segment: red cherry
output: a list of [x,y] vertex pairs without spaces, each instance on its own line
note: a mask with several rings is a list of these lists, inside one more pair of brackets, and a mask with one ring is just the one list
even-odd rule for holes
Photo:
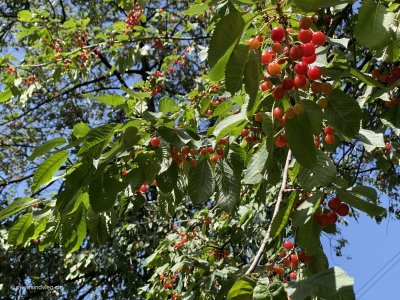
[[260,86],[260,90],[264,92],[268,90],[268,84],[266,83],[262,83]]
[[313,34],[311,30],[309,29],[301,29],[298,33],[297,38],[298,36],[298,40],[302,43],[307,43],[311,42]]
[[282,42],[284,40],[285,36],[285,31],[283,27],[276,27],[272,29],[271,34],[271,40],[274,42]]
[[385,145],[385,149],[389,151],[390,151],[392,146],[391,143],[392,142],[386,142]]
[[292,249],[293,247],[293,243],[291,241],[287,240],[283,243],[283,247],[288,250]]
[[122,170],[121,173],[122,176],[126,176],[128,173],[128,171],[126,170]]
[[303,44],[302,46],[304,54],[303,56],[308,57],[314,54],[315,54],[315,49],[316,51],[314,44],[312,43],[305,43],[307,44]]
[[311,27],[313,22],[311,18],[306,17],[302,17],[304,18],[301,18],[299,22],[299,26],[301,29],[305,29],[305,30],[310,28]]
[[297,278],[297,272],[293,271],[295,272],[291,272],[289,275],[290,279],[292,280],[296,280]]
[[139,190],[141,193],[145,193],[147,190],[147,186],[148,185],[144,184],[139,188]]
[[338,215],[333,211],[331,211],[327,213],[326,216],[329,223],[330,224],[334,224],[336,223],[338,219]]
[[324,129],[324,134],[327,135],[333,135],[334,133],[334,129],[330,126],[326,126]]
[[283,89],[288,91],[289,90],[293,89],[294,85],[294,81],[293,78],[289,77],[288,77],[284,79],[283,79],[282,83],[282,87]]
[[323,32],[319,31],[318,32],[314,32],[312,35],[312,42],[314,45],[321,46],[325,44],[326,40],[325,34]]
[[300,75],[302,75],[306,74],[308,69],[308,65],[307,64],[303,62],[301,62],[297,63],[294,67],[294,72]]
[[216,149],[216,153],[220,156],[222,156],[224,152],[225,151],[221,148],[217,148],[219,149]]
[[285,117],[288,119],[292,119],[296,117],[296,114],[293,108],[292,109],[291,107],[287,109],[285,113],[285,114],[284,118]]
[[394,67],[393,67],[391,71],[392,75],[396,77],[400,77],[400,66],[396,66]]
[[260,35],[259,35],[256,37],[259,42],[262,43],[264,41],[264,37]]
[[160,139],[157,137],[153,137],[152,139],[151,137],[150,143],[152,147],[157,148],[160,144]]
[[349,211],[349,206],[345,203],[341,203],[341,204],[337,212],[340,216],[344,216],[343,217],[348,215]]
[[249,132],[249,130],[245,128],[243,128],[241,132],[241,136],[244,137],[248,136]]
[[224,145],[228,142],[229,138],[230,137],[226,136],[222,138],[216,143],[219,145]]
[[282,119],[282,118],[284,114],[284,112],[282,108],[278,107],[276,107],[275,109],[274,107],[273,114],[274,118],[278,119],[278,120]]
[[263,114],[260,112],[256,113],[254,116],[254,120],[257,122],[261,122],[263,119]]
[[336,198],[332,198],[328,203],[328,206],[332,211],[337,212],[340,206],[341,206],[341,202],[339,198],[338,197],[334,197]]
[[278,100],[283,98],[285,94],[285,90],[280,86],[277,87],[273,90],[271,94],[274,98]]
[[297,88],[302,88],[306,86],[307,84],[307,80],[305,76],[301,75],[297,75],[294,79],[294,86]]
[[207,152],[210,154],[214,153],[214,148],[212,146],[208,146],[210,147],[207,147]]
[[328,215],[316,215],[316,221],[318,225],[322,227],[327,225],[329,224],[329,220],[327,216]]
[[322,92],[325,94],[329,94],[333,91],[333,87],[332,84],[328,83],[330,82],[326,82],[322,84]]
[[301,59],[304,55],[304,51],[302,47],[303,46],[297,45],[292,47],[291,47],[289,51],[289,57],[293,60],[297,60]]
[[269,64],[273,59],[273,55],[267,51],[265,53],[264,51],[261,57],[262,64]]
[[281,43],[277,42],[275,42],[272,46],[272,50],[276,53],[282,53],[283,49],[283,47]]
[[272,62],[268,64],[267,68],[267,72],[272,76],[274,76],[280,74],[281,70],[280,66],[279,64],[275,62]]
[[208,149],[206,146],[204,149],[203,147],[200,151],[201,155],[207,155],[208,153]]
[[315,52],[314,54],[308,57],[303,57],[303,62],[307,64],[311,64],[315,62],[317,57]]
[[286,136],[281,134],[282,135],[279,135],[277,139],[276,139],[274,143],[277,148],[281,148],[286,146],[288,143]]
[[290,257],[290,261],[293,262],[298,262],[298,256],[296,254],[292,254]]
[[318,80],[321,76],[322,75],[321,70],[319,67],[316,66],[311,68],[307,71],[307,75],[309,79],[314,80]]
[[324,139],[326,144],[331,145],[329,144],[334,144],[335,140],[335,139],[334,135],[326,135]]
[[286,117],[284,114],[281,119],[279,121],[281,126],[284,127],[285,125]]

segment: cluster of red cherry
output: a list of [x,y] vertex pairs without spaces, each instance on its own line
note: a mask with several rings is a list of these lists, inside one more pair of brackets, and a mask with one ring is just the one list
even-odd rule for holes
[[160,279],[163,283],[163,288],[168,289],[172,289],[174,284],[175,284],[176,280],[179,276],[179,274],[178,273],[174,273],[171,277],[163,274],[160,275]]
[[219,261],[220,260],[225,259],[227,258],[229,254],[228,250],[224,249],[210,249],[206,252],[209,254],[214,256],[215,260]]
[[136,3],[135,8],[136,9],[133,9],[128,12],[128,15],[125,21],[126,25],[129,30],[133,30],[135,26],[139,25],[140,20],[139,22],[141,15],[142,17],[142,9],[140,5]]
[[335,224],[338,220],[339,216],[343,217],[348,215],[349,213],[349,206],[345,203],[340,200],[338,196],[337,196],[333,198],[328,202],[328,206],[330,209],[330,211],[326,213],[322,214],[317,214],[316,217],[317,224],[323,227],[330,224]]
[[400,79],[400,66],[394,66],[394,67],[390,69],[387,71],[382,71],[378,69],[376,69],[372,70],[371,75],[375,78],[379,80],[381,82],[386,84],[390,84],[393,83],[399,79]]
[[173,248],[176,250],[178,250],[182,249],[187,242],[192,240],[196,237],[196,233],[194,232],[182,232],[178,233],[180,238],[179,241],[173,244]]

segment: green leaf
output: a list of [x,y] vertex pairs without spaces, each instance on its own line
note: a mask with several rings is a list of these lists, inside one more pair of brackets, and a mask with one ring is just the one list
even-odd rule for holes
[[303,105],[305,110],[305,114],[308,119],[310,124],[312,128],[312,133],[313,131],[314,135],[319,135],[321,131],[322,127],[323,114],[322,110],[319,105],[312,101],[311,101],[306,100],[301,102]]
[[316,222],[315,218],[311,218],[307,223],[299,227],[296,233],[296,241],[308,255],[314,255],[318,253],[320,246],[320,234],[321,230]]
[[86,236],[86,209],[84,205],[80,204],[79,208],[74,213],[63,217],[61,224],[61,243],[63,247],[63,253],[71,253],[77,251],[80,247]]
[[329,105],[325,110],[329,124],[333,126],[334,130],[345,138],[349,138],[354,137],[358,134],[360,128],[360,124],[362,113],[360,108],[356,100],[348,95],[342,91],[338,89],[334,89],[332,93],[328,95]]
[[294,227],[298,227],[305,224],[306,223],[311,219],[314,213],[317,209],[319,207],[321,198],[325,195],[320,191],[316,191],[312,196],[304,201],[295,211],[292,220],[292,226]]
[[31,226],[33,222],[33,217],[32,213],[29,213],[22,216],[18,219],[10,229],[8,233],[8,243],[12,245],[16,246],[23,243],[25,239],[25,235],[28,230]]
[[364,129],[360,129],[359,134],[359,138],[364,144],[365,148],[368,152],[372,152],[373,150],[377,148],[381,148],[385,147],[384,137],[382,133],[376,133],[372,131]]
[[34,173],[33,182],[31,188],[33,194],[38,191],[41,186],[51,181],[53,175],[57,172],[67,159],[69,154],[67,151],[61,151],[55,153],[42,163]]
[[189,9],[186,10],[182,12],[185,15],[192,16],[196,15],[200,15],[201,14],[207,10],[209,5],[208,2],[204,2],[206,3],[196,4],[194,4],[190,5]]
[[304,10],[308,11],[313,10],[320,8],[327,7],[331,7],[343,4],[356,2],[354,1],[356,0],[294,0],[293,2],[299,7]]
[[157,198],[158,204],[158,210],[161,216],[167,220],[169,220],[174,216],[176,207],[175,202],[174,196],[172,192],[168,192],[164,193],[165,192],[160,191]]
[[246,170],[244,174],[244,184],[255,184],[260,183],[262,179],[264,174],[263,173],[269,154],[265,143],[263,143],[259,150],[254,154],[251,157]]
[[288,299],[287,294],[281,281],[276,280],[272,282],[271,283],[269,278],[261,278],[257,283],[253,291],[253,300],[286,300]]
[[224,211],[231,213],[236,209],[240,201],[240,189],[241,191],[240,177],[235,175],[234,171],[232,169],[226,161],[220,161],[217,166],[216,176],[215,174],[216,185],[218,188],[216,199],[217,197],[217,205]]
[[39,200],[27,197],[25,198],[19,198],[13,201],[9,206],[4,209],[0,211],[0,221],[4,219],[14,215],[35,203]]
[[215,81],[220,80],[223,76],[225,67],[234,48],[234,47],[238,42],[244,29],[245,23],[240,13],[234,10],[227,15],[221,18],[221,19],[216,26],[212,37],[210,43],[208,51],[208,61],[212,69],[209,74],[210,78]]
[[159,174],[156,178],[159,189],[164,192],[171,192],[177,184],[178,176],[178,168],[176,164],[171,164],[169,168],[165,171]]
[[236,45],[229,59],[228,63],[226,67],[225,74],[226,88],[232,95],[241,89],[243,81],[243,76],[249,51],[249,47],[245,45]]
[[244,81],[246,93],[249,95],[249,102],[247,110],[250,111],[251,116],[254,112],[253,110],[257,107],[256,102],[257,95],[259,91],[260,73],[261,65],[260,67],[261,61],[261,51],[251,51],[248,58],[244,71]]
[[172,113],[176,112],[180,110],[180,107],[176,102],[169,98],[162,98],[159,104],[159,112],[160,110],[163,114]]
[[99,213],[95,213],[92,209],[88,209],[86,216],[87,218],[87,226],[90,236],[94,242],[105,245],[110,235],[111,230],[114,220],[112,213],[108,212]]
[[74,125],[72,133],[76,138],[82,138],[86,136],[90,131],[91,130],[89,126],[87,124],[83,123],[79,123],[75,125]]
[[6,89],[2,92],[0,92],[0,103],[6,102],[10,100],[11,99],[13,95],[10,89],[8,88]]
[[235,282],[231,289],[229,291],[227,296],[227,300],[252,300],[253,298],[252,293],[253,295],[253,290],[256,285],[256,283],[254,280],[247,276],[243,276]]
[[117,127],[112,124],[108,124],[91,129],[89,133],[86,135],[86,139],[84,143],[78,153],[78,155],[82,155],[83,153],[90,152],[92,157],[96,158],[100,155],[103,150],[109,143],[111,139],[113,134]]
[[235,136],[239,134],[242,129],[244,128],[247,123],[247,119],[245,113],[241,112],[240,113],[226,117],[221,122],[217,124],[213,132],[213,134],[216,138],[216,140],[220,140],[223,136],[230,135]]
[[287,139],[289,143],[289,147],[292,151],[293,155],[300,164],[301,165],[307,168],[313,168],[315,165],[317,160],[316,149],[315,150],[314,140],[310,123],[306,114],[302,114],[292,119],[287,119],[285,123],[285,130]]
[[313,189],[314,187],[323,186],[325,187],[330,186],[336,177],[336,168],[331,158],[326,154],[319,150],[318,149],[317,154],[316,164],[313,168],[309,169],[305,167],[301,166],[298,176],[300,183],[304,190],[309,191]]
[[373,202],[377,202],[378,198],[377,192],[374,188],[367,186],[355,186],[350,188],[349,187],[348,191],[356,195],[360,195]]
[[114,95],[109,94],[98,96],[92,96],[89,94],[85,94],[82,96],[95,100],[99,102],[107,105],[116,106],[124,104],[126,99],[122,96],[117,94],[112,94]]
[[336,300],[351,300],[355,299],[355,295],[353,287],[354,281],[350,276],[341,269],[337,267],[335,267],[316,274],[304,280],[299,281],[295,283],[290,283],[286,290],[289,296],[293,299],[308,299],[312,297],[318,297],[323,299]]
[[66,143],[66,141],[63,137],[59,137],[52,140],[48,141],[42,145],[34,149],[34,150],[28,159],[31,161],[32,161],[36,158],[41,156],[47,153],[52,149]]
[[18,20],[22,22],[27,22],[31,21],[32,17],[33,17],[32,13],[28,10],[22,10],[18,12]]
[[297,196],[296,192],[292,192],[286,201],[283,202],[276,216],[272,222],[270,226],[271,226],[271,235],[270,233],[271,239],[272,239],[276,238],[282,231],[285,227],[286,226],[292,211],[297,198]]
[[354,28],[354,35],[357,41],[364,46],[371,49],[382,49],[390,43],[392,35],[390,27],[396,23],[396,17],[393,12],[389,12],[383,4],[377,3],[373,0],[364,0],[358,14],[358,19]]
[[188,188],[188,193],[191,199],[195,204],[199,204],[207,201],[212,195],[214,191],[214,182],[213,173],[208,159],[202,159],[196,166],[191,169],[189,173]]
[[342,201],[357,209],[358,209],[366,213],[372,217],[377,216],[379,216],[385,213],[386,211],[384,208],[372,203],[363,200],[352,193],[348,191],[338,188],[336,189],[337,193],[337,194],[341,201]]
[[327,258],[323,250],[321,245],[320,245],[316,253],[310,257],[311,262],[307,265],[307,267],[304,271],[304,272],[306,276],[310,276],[323,271],[327,270],[329,266],[329,263]]

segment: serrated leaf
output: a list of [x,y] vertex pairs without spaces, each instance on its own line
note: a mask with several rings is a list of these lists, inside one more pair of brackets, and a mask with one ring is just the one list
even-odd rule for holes
[[296,192],[292,192],[286,201],[283,202],[276,216],[272,222],[270,226],[271,226],[271,232],[270,236],[272,240],[275,238],[280,234],[287,224],[295,203],[297,198],[297,196]]
[[114,220],[113,216],[110,212],[96,213],[91,209],[88,209],[86,216],[87,218],[87,226],[90,236],[94,242],[104,245],[107,241],[110,235],[111,230]]
[[305,113],[298,116],[293,119],[287,119],[285,123],[285,131],[287,139],[288,139],[289,147],[297,161],[304,167],[309,168],[313,168],[317,162],[317,158],[312,131],[310,127],[310,123]]
[[215,176],[217,188],[217,204],[222,210],[226,212],[231,213],[236,209],[239,203],[240,199],[240,189],[241,191],[240,177],[236,176],[232,169],[226,161],[220,161],[217,166],[217,170]]
[[240,113],[226,117],[219,123],[218,123],[213,132],[213,134],[216,138],[216,140],[220,140],[223,136],[230,135],[234,136],[238,134],[244,128],[247,123],[247,119],[245,114],[241,111]]
[[372,217],[376,216],[380,216],[386,212],[386,209],[377,205],[363,200],[352,193],[339,188],[336,189],[337,193],[337,194],[341,201],[342,201],[357,209],[362,211],[366,213]]
[[225,74],[226,87],[227,91],[233,94],[240,90],[242,86],[243,80],[243,75],[245,68],[249,51],[249,47],[245,45],[236,45],[230,57],[226,67]]
[[239,40],[244,28],[245,24],[241,14],[235,10],[233,10],[227,15],[221,18],[221,19],[216,26],[213,33],[208,51],[208,61],[212,69],[209,74],[209,77],[213,80],[220,80],[223,76],[226,65],[233,50],[235,46]]
[[55,153],[42,163],[34,173],[33,183],[31,187],[32,193],[34,193],[39,190],[41,186],[51,181],[54,174],[57,172],[67,159],[69,154],[67,151],[61,151]]
[[313,10],[320,8],[327,7],[331,7],[343,4],[350,3],[352,3],[356,0],[294,0],[293,2],[299,7],[304,10],[308,11]]
[[243,81],[245,85],[245,90],[249,97],[249,102],[247,110],[251,113],[248,114],[252,115],[257,107],[256,102],[257,95],[259,91],[260,73],[261,65],[260,67],[261,61],[261,51],[252,51],[250,53],[244,69],[244,77]]
[[256,286],[256,282],[254,280],[247,276],[243,276],[243,277],[237,280],[229,291],[227,296],[227,300],[252,300],[252,296],[254,287]]
[[12,245],[16,246],[24,242],[24,238],[25,234],[32,224],[33,222],[33,216],[31,212],[20,217],[14,224],[10,229],[8,233],[8,243]]
[[25,197],[27,198],[22,198],[16,199],[9,205],[4,209],[0,211],[0,221],[6,218],[14,215],[28,207],[29,207],[36,202],[37,202],[37,199],[33,199],[29,197]]
[[256,153],[252,155],[249,162],[245,172],[244,173],[244,184],[255,184],[260,183],[262,179],[264,174],[263,173],[269,154],[265,143],[262,144],[262,145]]
[[271,283],[269,278],[261,278],[257,283],[253,291],[253,300],[286,300],[288,299],[287,294],[282,283],[282,282],[276,280],[272,282]]
[[353,287],[354,281],[350,276],[341,269],[338,266],[316,274],[304,280],[299,281],[295,283],[290,283],[286,290],[292,299],[307,299],[315,297],[332,300],[351,300],[355,299],[355,295]]
[[34,149],[34,150],[28,159],[32,161],[36,158],[41,156],[47,153],[52,149],[66,143],[66,141],[63,137],[59,137],[52,140],[48,141],[42,145]]
[[91,129],[87,135],[84,143],[80,149],[77,155],[82,155],[83,153],[90,152],[94,158],[98,157],[101,153],[104,148],[108,145],[113,134],[117,127],[112,124],[108,124]]
[[372,152],[373,150],[377,148],[381,148],[385,147],[384,137],[382,133],[376,133],[370,130],[362,129],[361,128],[359,132],[359,136],[360,140],[364,143],[365,148],[368,152]]
[[298,227],[308,222],[312,217],[317,208],[319,207],[321,198],[325,195],[320,191],[316,191],[312,196],[304,201],[295,211],[293,215],[292,222],[292,226],[294,227]]
[[322,127],[323,114],[322,110],[319,105],[312,101],[311,101],[306,100],[301,102],[303,105],[305,110],[305,114],[308,119],[310,124],[312,128],[312,133],[313,131],[314,135],[318,135],[321,131]]
[[163,98],[159,103],[159,112],[160,110],[163,114],[172,113],[179,111],[180,109],[179,105],[176,102],[169,98]]
[[377,192],[374,188],[367,186],[355,186],[350,188],[347,190],[353,194],[360,195],[373,202],[377,202],[378,197]]
[[389,12],[383,4],[377,3],[373,0],[364,0],[358,14],[358,19],[354,27],[354,35],[357,41],[364,46],[371,49],[382,49],[390,43],[391,39],[391,31],[390,27],[396,23],[396,17],[393,12]]
[[182,12],[185,15],[192,16],[196,15],[200,15],[201,14],[207,10],[209,5],[208,2],[204,2],[206,3],[196,4],[194,4],[190,5],[189,9],[186,10]]
[[176,207],[175,205],[175,201],[174,196],[172,192],[168,192],[164,193],[165,192],[160,191],[157,198],[158,204],[158,210],[160,214],[164,219],[169,220],[174,216]]
[[301,166],[298,176],[299,181],[304,190],[309,191],[313,189],[314,187],[323,186],[325,187],[330,186],[336,177],[336,168],[331,158],[326,154],[318,150],[317,153],[316,164],[313,168],[309,169],[305,167]]
[[328,95],[329,106],[325,110],[329,125],[333,126],[334,130],[345,138],[349,138],[354,137],[358,134],[360,128],[360,124],[362,113],[360,108],[356,100],[348,95],[342,91],[338,89],[334,89],[332,93]]
[[76,138],[82,138],[86,136],[90,131],[91,130],[89,126],[87,124],[83,123],[79,123],[75,125],[74,125],[72,133]]
[[316,222],[315,218],[311,218],[308,222],[298,228],[296,232],[296,241],[308,255],[314,255],[318,253],[320,246],[320,235],[321,229]]
[[20,12],[19,10],[17,17],[18,15],[18,20],[22,22],[29,22],[32,18],[33,17],[32,13],[28,10],[21,10]]
[[189,173],[188,186],[188,193],[191,199],[195,204],[199,204],[208,201],[212,195],[214,191],[214,181],[212,169],[208,159],[202,159],[196,166],[191,169]]
[[13,95],[10,89],[8,88],[6,89],[2,92],[0,92],[0,103],[6,102],[10,100],[11,99]]
[[98,96],[93,96],[89,94],[84,94],[83,96],[97,101],[104,104],[112,106],[116,106],[124,104],[126,99],[122,96],[117,94],[109,94]]

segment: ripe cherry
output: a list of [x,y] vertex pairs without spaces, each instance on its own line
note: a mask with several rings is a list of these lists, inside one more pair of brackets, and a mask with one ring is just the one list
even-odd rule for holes
[[246,41],[246,45],[252,50],[254,50],[258,49],[260,45],[260,41],[256,38],[251,38]]
[[385,143],[385,149],[388,151],[390,151],[392,147],[391,142],[389,141]]
[[279,121],[280,124],[283,128],[285,125],[286,119],[286,115],[283,115],[281,119]]
[[262,43],[264,41],[264,37],[261,35],[257,35],[257,37],[256,37],[259,42]]
[[274,76],[280,74],[281,70],[280,66],[279,64],[275,62],[272,62],[268,64],[267,68],[267,72],[272,76]]
[[310,68],[307,72],[307,74],[308,78],[312,80],[316,80],[320,78],[321,76],[321,69],[318,67],[317,66]]
[[284,113],[283,109],[279,107],[275,107],[277,108],[274,108],[273,113],[274,118],[275,118],[279,120],[283,117]]
[[257,122],[261,122],[263,118],[263,114],[260,112],[256,113],[254,116],[254,120]]
[[337,197],[332,198],[328,203],[328,206],[332,211],[337,212],[340,206],[341,206],[341,202],[339,198]]
[[322,109],[326,109],[329,105],[329,102],[327,98],[320,98],[317,102],[317,103]]
[[317,93],[315,94],[321,93],[322,89],[322,84],[319,82],[312,82],[311,87],[312,92]]
[[348,215],[349,211],[349,206],[345,203],[341,203],[341,204],[337,212],[340,216],[344,216],[343,217]]
[[294,84],[296,88],[302,88],[306,86],[307,84],[307,80],[305,76],[301,75],[297,75],[294,79]]
[[294,45],[296,46],[291,47],[289,51],[289,57],[293,60],[297,60],[301,59],[304,55],[304,51],[302,47],[303,46],[298,45]]
[[293,78],[289,77],[288,77],[284,79],[283,79],[282,83],[282,87],[283,89],[288,91],[289,90],[293,89],[294,87],[294,82]]
[[311,27],[313,22],[311,18],[306,17],[302,17],[299,21],[299,26],[301,29],[305,29],[305,30],[310,28]]
[[267,51],[265,53],[264,51],[261,57],[262,64],[269,64],[273,59],[273,55]]
[[334,135],[326,135],[324,139],[325,143],[329,145],[332,144],[334,144],[335,140],[335,139]]
[[293,262],[298,262],[298,256],[296,254],[292,254],[290,257],[290,261]]
[[284,40],[285,36],[285,31],[283,27],[276,27],[272,29],[271,34],[271,40],[274,42],[282,42]]
[[306,74],[308,69],[308,65],[307,64],[303,62],[301,62],[297,63],[294,67],[294,72],[298,74],[298,75],[302,75]]
[[327,215],[316,215],[316,221],[319,226],[323,227],[329,224],[329,217],[328,219]]
[[124,169],[124,170],[121,171],[121,175],[124,176],[126,176],[128,173],[128,171]]
[[275,42],[272,46],[272,50],[276,53],[282,53],[283,49],[283,47],[281,43],[277,42]]
[[224,150],[222,148],[218,148],[217,150],[216,148],[216,152],[219,156],[223,156]]
[[206,146],[205,148],[203,148],[200,150],[200,154],[203,155],[207,155],[208,153],[208,149]]
[[333,135],[334,133],[334,129],[330,126],[326,126],[324,129],[324,134],[327,135]]
[[293,243],[291,241],[287,240],[283,243],[283,247],[288,250],[292,249],[293,247]]
[[303,56],[308,57],[314,54],[315,54],[315,47],[313,43],[307,43],[302,45],[303,52]]
[[280,86],[279,86],[275,88],[271,94],[274,98],[278,100],[283,98],[285,95],[285,90]]
[[152,147],[157,148],[160,144],[160,139],[157,137],[153,137],[152,139],[151,137],[150,143]]
[[325,44],[326,40],[325,34],[323,32],[319,31],[318,32],[314,32],[312,35],[312,43],[318,46],[321,46]]
[[146,193],[147,189],[147,185],[145,184],[143,184],[139,189],[140,192],[142,193]]
[[286,119],[290,119],[288,120],[295,118],[296,116],[295,112],[294,112],[293,108],[288,108],[285,113]]
[[243,128],[241,132],[241,136],[244,137],[248,136],[249,132],[249,130],[245,128]]
[[332,86],[329,82],[326,82],[322,84],[322,92],[327,95],[328,94],[329,94],[333,91],[333,87]]
[[271,270],[274,272],[278,275],[283,275],[284,273],[284,269],[278,266],[279,265],[274,265],[273,269]]
[[312,41],[313,32],[309,29],[301,29],[298,33],[297,38],[298,36],[298,40],[302,43],[308,43]]
[[333,211],[331,211],[326,214],[327,221],[328,219],[329,224],[334,224],[336,223],[338,219],[338,215]]
[[311,64],[315,62],[317,57],[315,52],[314,54],[308,57],[304,56],[303,58],[303,62],[307,64]]
[[281,148],[281,147],[285,147],[288,143],[288,141],[285,135],[281,134],[282,135],[279,135],[277,139],[276,139],[274,143],[276,147]]
[[227,143],[229,139],[229,138],[230,137],[226,136],[222,138],[216,143],[219,145],[223,145],[227,144]]
[[289,275],[290,279],[292,280],[296,280],[297,278],[297,272],[293,271],[295,272],[291,272]]

